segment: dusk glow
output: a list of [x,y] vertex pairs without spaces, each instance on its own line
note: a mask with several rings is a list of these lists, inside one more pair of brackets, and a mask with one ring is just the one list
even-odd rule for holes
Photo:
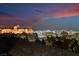
[[69,3],[0,3],[0,56],[79,56],[79,2],[78,4],[72,3],[67,4]]
[[[34,28],[35,29],[52,29],[50,30],[57,29],[67,29],[72,30],[70,29],[75,30],[79,30],[79,22],[78,24],[79,18],[79,4],[53,4],[55,3],[49,4],[50,3],[46,4],[47,3],[43,4],[34,4],[30,3],[22,4],[18,3],[20,4],[0,4],[0,24],[1,26],[4,25],[10,26],[8,25],[12,26],[17,25],[26,26],[30,26]],[[57,25],[59,26],[54,26]]]

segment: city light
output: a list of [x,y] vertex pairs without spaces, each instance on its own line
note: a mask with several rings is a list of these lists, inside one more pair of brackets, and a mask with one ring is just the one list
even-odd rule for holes
[[33,31],[33,29],[31,28],[22,28],[18,25],[16,26],[14,26],[13,29],[9,28],[4,28],[0,29],[0,33],[15,33],[13,34],[22,33],[32,33]]

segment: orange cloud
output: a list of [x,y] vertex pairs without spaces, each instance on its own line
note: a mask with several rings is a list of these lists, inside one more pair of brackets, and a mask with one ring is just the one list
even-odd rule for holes
[[[59,18],[72,16],[79,16],[79,10],[78,6],[75,6],[71,7],[67,9],[59,9],[56,11],[54,11],[54,13],[55,15],[52,14],[51,17],[55,18]],[[53,16],[52,17],[52,15],[53,15]]]
[[64,7],[52,8],[47,8],[47,10],[45,9],[40,9],[42,10],[37,9],[34,11],[42,15],[46,15],[46,17],[56,18],[60,18],[72,16],[79,16],[79,4],[74,4],[76,5],[73,5],[69,7]]

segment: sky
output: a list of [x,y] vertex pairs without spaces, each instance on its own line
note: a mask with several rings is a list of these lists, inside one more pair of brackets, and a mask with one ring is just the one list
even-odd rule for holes
[[75,3],[69,3],[71,4],[65,3],[0,3],[0,25],[3,26],[16,26],[14,25],[27,26],[25,27],[29,26],[36,30],[44,30],[48,29],[53,30],[59,30],[63,29],[68,30],[79,30],[79,4]]

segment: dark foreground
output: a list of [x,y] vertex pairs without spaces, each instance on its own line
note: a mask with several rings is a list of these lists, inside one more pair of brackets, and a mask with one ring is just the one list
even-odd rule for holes
[[[11,41],[9,40],[9,41],[7,41],[7,43],[6,43],[6,40],[5,41],[4,40],[0,41],[0,54],[1,56],[78,56],[79,55],[79,53],[73,53],[73,52],[62,49],[61,48],[53,47],[52,46],[47,46],[41,43],[40,45],[39,43],[35,43],[35,42],[28,42],[23,40],[12,41],[12,40]],[[4,46],[4,47],[1,47],[1,46]],[[1,42],[4,42],[4,43]],[[5,44],[4,43],[5,43]]]
[[35,43],[31,42],[30,42],[19,40],[17,42],[16,40],[15,46],[9,51],[9,55],[16,56],[78,56],[79,54],[79,53],[74,53],[70,51],[65,50],[60,48],[50,46],[46,46],[42,44],[37,43],[33,42]]

